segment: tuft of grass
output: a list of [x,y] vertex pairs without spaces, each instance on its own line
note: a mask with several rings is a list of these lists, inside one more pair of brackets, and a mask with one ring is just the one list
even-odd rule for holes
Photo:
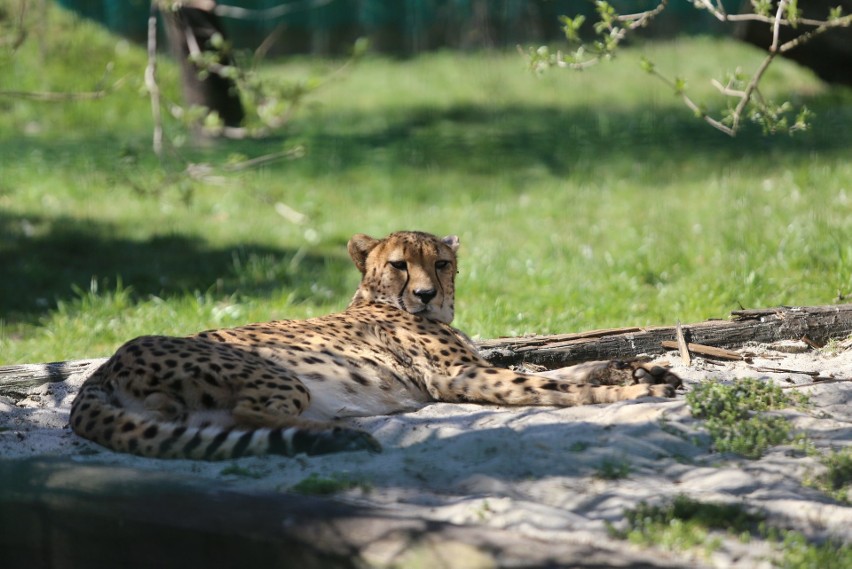
[[674,551],[684,551],[701,547],[708,556],[721,544],[719,538],[711,535],[713,531],[726,531],[733,535],[750,534],[757,531],[758,525],[763,519],[761,515],[750,513],[740,505],[707,503],[697,501],[680,494],[668,504],[651,506],[642,501],[635,509],[625,511],[626,529],[619,530],[610,525],[608,529],[611,535],[620,539],[626,539],[638,545],[659,547]]
[[234,464],[224,467],[220,472],[221,475],[226,476],[231,475],[246,478],[259,479],[265,476],[264,473]]
[[713,381],[700,384],[685,396],[693,417],[704,419],[715,449],[720,452],[732,452],[751,459],[760,458],[768,448],[792,440],[790,423],[786,418],[765,412],[793,406],[796,402],[776,385],[750,378],[746,378],[729,385]]
[[801,534],[797,532],[787,532],[781,544],[782,554],[776,564],[780,569],[802,569],[806,568],[823,569],[849,569],[852,565],[852,545],[836,540],[827,540],[821,543],[811,543]]
[[765,539],[775,544],[778,554],[772,561],[775,566],[787,569],[815,568],[826,569],[846,569],[852,565],[852,545],[834,540],[814,543],[798,532],[780,529],[767,525],[764,514],[751,512],[738,504],[722,504],[701,502],[680,494],[670,502],[660,505],[650,505],[642,501],[636,508],[624,511],[625,527],[621,530],[609,523],[607,527],[610,535],[646,547],[657,547],[673,551],[686,551],[699,549],[707,556],[719,548],[723,535],[734,537],[745,543],[756,537]]
[[806,484],[822,491],[833,498],[841,502],[850,503],[850,490],[852,490],[852,447],[845,447],[837,452],[833,450],[827,454],[820,457],[821,464],[825,467],[825,471],[815,477],[806,480]]
[[290,491],[299,494],[305,495],[324,496],[331,495],[355,488],[360,488],[365,491],[369,491],[370,485],[362,481],[358,481],[342,476],[336,475],[326,478],[322,477],[314,473],[289,488]]
[[606,458],[597,466],[595,476],[604,480],[617,480],[627,478],[630,474],[632,468],[630,462],[623,458]]

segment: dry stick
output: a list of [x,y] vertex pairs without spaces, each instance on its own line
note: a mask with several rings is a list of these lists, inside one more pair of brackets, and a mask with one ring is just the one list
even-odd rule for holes
[[676,325],[676,337],[677,345],[682,361],[685,366],[691,366],[691,358],[689,350],[680,321],[678,321]]
[[94,100],[102,98],[119,87],[124,83],[125,78],[121,78],[108,88],[87,92],[36,92],[14,91],[0,91],[0,96],[30,99],[35,101],[54,102],[71,101]]
[[160,93],[156,79],[156,41],[157,25],[156,25],[158,5],[156,0],[152,0],[148,23],[147,53],[148,58],[145,73],[145,84],[150,96],[151,102],[153,120],[154,124],[152,145],[154,153],[159,157],[162,155],[163,143],[163,133],[162,118],[160,104]]
[[[685,345],[688,351],[693,353],[721,359],[738,361],[743,360],[743,356],[736,352],[716,347],[693,343],[689,343]],[[680,349],[678,341],[665,340],[660,343],[665,349]]]
[[781,386],[781,389],[793,389],[809,387],[813,387],[817,385],[837,383],[848,382],[852,382],[852,379],[842,378],[841,379],[829,378],[814,377],[812,383],[808,384],[797,384],[785,386]]

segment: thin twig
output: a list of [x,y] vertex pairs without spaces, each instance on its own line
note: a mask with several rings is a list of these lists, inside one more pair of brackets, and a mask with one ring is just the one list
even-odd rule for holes
[[838,383],[845,382],[852,382],[852,379],[846,378],[839,379],[831,378],[814,377],[812,383],[798,384],[790,385],[786,386],[782,386],[781,389],[791,389],[811,387],[826,384]]
[[223,166],[223,169],[227,171],[238,171],[243,170],[280,159],[284,158],[293,159],[301,158],[304,154],[304,146],[298,146],[293,148],[279,152],[265,155],[246,160],[236,163]]
[[[755,14],[727,14],[719,2],[716,7],[708,0],[701,0],[701,5],[712,15],[721,22],[733,22],[752,21],[773,24],[777,21],[783,26],[789,26],[793,23],[787,19]],[[794,23],[815,27],[824,25],[827,21],[804,18],[798,18]]]
[[773,24],[773,38],[769,49],[771,53],[776,53],[778,48],[779,36],[782,16],[788,0],[779,0],[775,20]]
[[735,130],[710,116],[696,103],[687,95],[683,89],[678,89],[674,82],[653,69],[648,72],[658,78],[680,95],[684,103],[690,109],[698,116],[713,127],[721,131],[730,136],[735,136]]
[[29,100],[49,102],[75,101],[88,100],[96,100],[104,97],[119,87],[125,82],[126,78],[121,78],[108,88],[98,90],[89,92],[40,92],[18,91],[4,91],[0,90],[0,96],[29,99]]
[[148,22],[147,53],[147,65],[145,71],[145,84],[150,96],[151,102],[153,122],[153,134],[152,145],[154,153],[161,158],[163,145],[163,133],[162,116],[160,104],[160,93],[156,78],[157,60],[156,48],[158,0],[152,0]]
[[796,47],[801,44],[811,40],[814,37],[834,28],[841,27],[849,27],[852,23],[852,14],[832,21],[822,23],[818,28],[809,31],[785,43],[778,47],[779,53],[784,53]]
[[637,13],[624,15],[619,15],[617,19],[623,22],[630,22],[629,29],[633,30],[645,25],[649,22],[666,8],[668,4],[668,0],[660,0],[659,4],[653,9]]
[[775,57],[776,52],[770,52],[761,64],[747,85],[740,100],[735,109],[732,115],[732,134],[738,130],[740,121],[745,108],[762,77]]

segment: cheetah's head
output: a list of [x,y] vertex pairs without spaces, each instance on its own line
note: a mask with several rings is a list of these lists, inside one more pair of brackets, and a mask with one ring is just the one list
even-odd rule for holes
[[355,264],[362,274],[362,280],[352,302],[364,300],[388,304],[413,314],[418,314],[428,319],[450,324],[454,317],[454,283],[457,267],[458,238],[453,235],[441,238],[426,233],[405,231],[393,233],[384,239],[375,239],[363,234],[357,234],[349,240],[348,251]]

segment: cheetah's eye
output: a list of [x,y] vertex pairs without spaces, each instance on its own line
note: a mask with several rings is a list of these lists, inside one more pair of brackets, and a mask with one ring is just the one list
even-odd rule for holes
[[446,260],[440,260],[435,263],[435,268],[438,270],[442,270],[448,268],[450,264],[450,262]]
[[397,260],[399,261],[389,261],[389,264],[394,268],[398,270],[402,270],[403,271],[407,269],[407,265],[406,261],[402,260]]

